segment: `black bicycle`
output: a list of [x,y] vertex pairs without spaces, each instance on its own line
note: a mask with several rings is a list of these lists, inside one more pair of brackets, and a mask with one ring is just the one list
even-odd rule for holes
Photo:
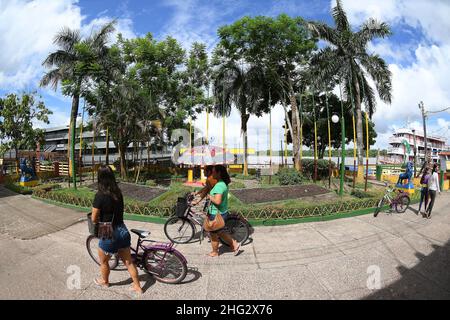
[[[192,209],[192,202],[194,197],[191,193],[183,197],[178,198],[178,200],[174,215],[165,222],[164,229],[165,234],[170,241],[174,243],[181,244],[189,243],[195,237],[199,228],[200,234],[200,242],[204,239],[206,232],[203,227],[203,223],[205,218],[205,214],[197,214]],[[235,240],[243,245],[247,242],[250,234],[250,226],[247,220],[243,217],[236,214],[230,213],[225,222],[225,227],[228,232]],[[205,212],[210,202],[206,201],[203,212]],[[222,244],[229,246],[226,242],[221,239]]]

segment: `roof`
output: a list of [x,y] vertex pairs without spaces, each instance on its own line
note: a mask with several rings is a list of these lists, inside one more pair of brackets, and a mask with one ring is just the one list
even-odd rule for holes
[[56,127],[50,128],[43,128],[44,132],[51,132],[64,130],[68,130],[69,128],[69,126],[67,125],[65,126]]

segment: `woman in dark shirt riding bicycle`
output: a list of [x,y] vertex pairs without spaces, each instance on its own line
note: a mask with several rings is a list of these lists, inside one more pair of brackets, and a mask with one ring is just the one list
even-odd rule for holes
[[102,165],[98,171],[98,191],[95,197],[92,210],[92,219],[93,223],[104,222],[112,222],[113,232],[112,239],[100,239],[98,252],[100,264],[101,279],[95,279],[94,281],[97,285],[109,287],[109,278],[110,270],[108,262],[112,255],[117,253],[124,263],[128,270],[133,281],[132,289],[138,293],[142,293],[138,277],[138,272],[136,267],[132,261],[130,248],[131,242],[131,237],[124,223],[123,218],[124,205],[122,193],[117,184],[112,169],[108,166]]

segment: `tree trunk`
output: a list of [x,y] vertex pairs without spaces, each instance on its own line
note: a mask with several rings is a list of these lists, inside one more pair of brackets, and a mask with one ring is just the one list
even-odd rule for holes
[[75,148],[76,126],[76,121],[78,113],[79,103],[79,94],[75,94],[73,97],[72,102],[70,125],[71,138],[70,145],[70,150],[69,169],[72,174],[73,183],[75,190],[76,188],[76,177],[75,154]]
[[248,144],[247,129],[247,125],[250,115],[248,114],[245,114],[241,115],[241,130],[243,134],[244,154],[244,169],[243,173],[246,177],[248,174]]
[[358,165],[364,165],[363,160],[364,141],[363,140],[363,124],[361,106],[361,100],[360,89],[358,81],[356,77],[354,77],[355,95],[355,106],[357,118],[356,121],[357,143],[357,147]]
[[127,175],[126,170],[126,166],[125,151],[125,147],[121,142],[118,147],[119,148],[120,164],[120,169],[121,177],[122,179],[126,179]]
[[15,158],[16,170],[16,174],[18,174],[21,172],[19,171],[20,165],[19,156],[18,152],[18,148],[16,147],[14,148],[15,152]]
[[109,130],[107,126],[106,133],[106,153],[105,157],[106,165],[109,165],[109,141],[110,143],[109,134]]
[[290,94],[290,99],[292,114],[292,124],[293,130],[292,135],[293,147],[294,165],[296,170],[299,171],[301,170],[300,155],[300,140],[299,136],[300,132],[300,124],[298,108],[296,98],[292,88],[291,87]]

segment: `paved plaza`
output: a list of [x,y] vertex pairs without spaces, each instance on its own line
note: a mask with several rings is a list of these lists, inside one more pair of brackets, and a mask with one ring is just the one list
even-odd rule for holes
[[[450,299],[450,291],[450,193],[444,193],[437,197],[433,218],[428,220],[416,214],[417,205],[403,214],[390,214],[382,213],[376,218],[370,215],[330,221],[271,227],[256,227],[251,242],[243,247],[243,252],[237,257],[226,251],[218,258],[205,257],[211,248],[208,242],[176,246],[188,259],[189,274],[181,285],[168,285],[156,282],[149,276],[140,271],[140,278],[145,291],[141,299],[250,299]],[[0,273],[0,299],[137,299],[129,290],[131,281],[126,271],[111,271],[111,288],[97,288],[92,281],[98,274],[98,268],[90,258],[85,247],[85,241],[88,234],[84,213],[43,203],[28,196],[16,195],[0,187],[0,250],[1,254]],[[150,239],[166,241],[162,225],[128,221],[127,226],[151,231]],[[75,269],[80,271],[81,281],[80,288],[70,288],[70,277]],[[378,289],[376,279],[381,279]],[[133,244],[137,240],[133,234]]]

